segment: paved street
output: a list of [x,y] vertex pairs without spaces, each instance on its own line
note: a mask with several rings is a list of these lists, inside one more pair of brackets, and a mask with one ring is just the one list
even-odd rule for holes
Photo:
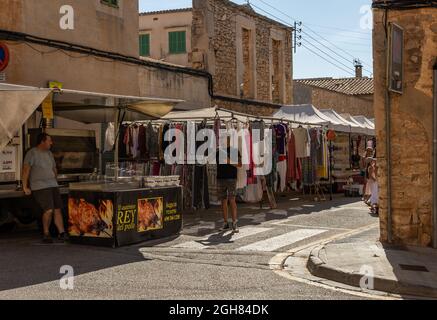
[[[287,261],[286,270],[277,273],[275,262],[284,263],[289,251],[297,250],[309,254],[308,250],[323,242],[343,235],[374,228],[378,221],[377,217],[372,217],[366,207],[355,199],[340,197],[331,202],[316,203],[288,196],[279,200],[279,209],[272,210],[246,205],[240,206],[240,233],[222,232],[217,231],[222,224],[218,207],[186,217],[184,230],[180,236],[162,241],[115,249],[70,245],[40,245],[35,235],[27,233],[1,238],[0,243],[2,272],[0,276],[0,299],[175,299],[355,299],[372,298],[372,296],[358,295],[346,290],[339,290],[329,286],[319,286],[317,282],[301,281],[296,276],[300,271],[292,269],[299,267]],[[75,271],[74,290],[61,290],[59,268],[64,265],[72,265]]]

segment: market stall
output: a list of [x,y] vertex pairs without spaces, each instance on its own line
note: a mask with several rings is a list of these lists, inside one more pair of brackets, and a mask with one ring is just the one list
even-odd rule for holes
[[63,118],[90,124],[113,122],[113,143],[114,161],[101,167],[99,172],[86,178],[79,182],[74,182],[69,184],[68,213],[68,231],[73,242],[101,245],[120,246],[177,234],[182,229],[182,195],[179,178],[170,176],[164,177],[157,177],[151,176],[141,167],[129,170],[124,162],[120,161],[118,149],[121,138],[120,131],[123,123],[127,121],[140,121],[156,119],[171,111],[180,101],[155,98],[124,96],[69,90],[62,90],[54,94],[54,113]]
[[[186,124],[195,124],[197,133],[198,129],[207,128],[217,133],[219,129],[232,130],[238,134],[239,140],[239,150],[249,155],[259,154],[272,155],[272,170],[265,174],[259,174],[253,161],[239,168],[237,184],[238,193],[241,200],[247,203],[260,203],[264,198],[268,198],[271,207],[275,206],[274,194],[284,192],[288,190],[300,190],[298,183],[304,180],[300,164],[295,157],[283,157],[288,151],[295,148],[294,140],[288,139],[293,130],[303,126],[310,126],[321,129],[320,123],[313,123],[306,121],[291,120],[284,117],[266,116],[255,116],[218,107],[182,112],[171,112],[160,120],[171,126],[181,125],[184,129]],[[204,165],[196,164],[185,166],[181,171],[184,175],[180,180],[184,182],[184,197],[186,208],[199,208],[205,200],[209,203],[219,204],[220,202],[216,195],[216,170],[215,165],[211,164]],[[271,129],[272,135],[272,144],[270,145],[263,139],[255,144],[253,134],[255,128],[264,131]],[[328,160],[325,147],[322,156],[327,161],[319,169],[327,175]],[[306,175],[310,180],[312,175]],[[208,200],[203,196],[208,195]],[[264,196],[266,192],[268,197]]]
[[101,181],[90,183],[78,183],[70,185],[70,192],[68,204],[69,214],[69,232],[71,241],[76,243],[102,245],[115,247],[137,243],[152,239],[158,239],[178,234],[182,228],[182,214],[181,209],[182,191],[177,181],[170,186],[159,185],[152,187],[147,187],[137,182],[118,182]]
[[[311,186],[318,183],[326,184],[329,180],[329,185],[334,187],[334,191],[343,192],[344,188],[349,182],[350,178],[360,173],[359,168],[355,169],[353,164],[363,146],[374,132],[370,126],[366,126],[354,119],[349,119],[344,117],[333,110],[319,110],[312,105],[298,105],[294,106],[284,106],[273,116],[291,120],[295,120],[303,122],[312,122],[322,125],[322,129],[316,129],[310,126],[306,128],[310,148],[310,152],[299,156],[297,161],[302,163],[303,185]],[[327,154],[329,165],[328,170],[324,169],[326,162],[326,154]],[[300,149],[298,145],[296,149]]]

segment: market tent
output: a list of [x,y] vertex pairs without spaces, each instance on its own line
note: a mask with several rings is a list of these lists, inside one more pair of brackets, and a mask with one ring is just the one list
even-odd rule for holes
[[115,117],[117,112],[119,112],[119,121],[137,121],[158,119],[170,112],[177,104],[183,101],[179,100],[132,96],[127,96],[63,89],[60,91],[55,91],[53,104],[55,114],[59,116],[67,119],[89,124],[94,123],[103,123],[114,122]]
[[[350,121],[343,117],[334,110],[330,109],[323,109],[325,110],[320,110],[324,115],[337,122],[336,128],[338,131],[348,132],[353,133],[366,134],[367,130],[357,123],[355,122]],[[345,130],[338,130],[337,128],[341,125],[348,129]]]
[[353,116],[354,119],[361,124],[367,128],[368,128],[374,131],[375,127],[374,123],[369,120],[369,119],[364,116]]
[[229,120],[235,119],[241,122],[247,122],[248,119],[256,118],[250,115],[243,115],[240,113],[236,114],[229,110],[224,109],[217,107],[211,107],[213,108],[195,109],[197,110],[171,112],[161,118],[163,120],[183,121],[196,120],[203,120],[201,119],[209,120],[213,120],[217,118],[224,120],[228,119]]
[[363,134],[369,135],[370,136],[374,136],[375,134],[375,132],[374,127],[370,127],[369,125],[366,125],[357,120],[356,117],[352,116],[349,114],[341,114],[342,117],[351,122],[354,123],[359,126],[363,129]]
[[27,120],[50,93],[52,89],[43,89],[34,87],[20,86],[8,84],[0,84],[0,149],[4,148],[14,136],[17,131],[22,127]]
[[311,104],[307,104],[303,105],[293,105],[283,106],[279,111],[275,112],[273,116],[274,118],[287,120],[305,124],[305,123],[317,125],[328,125],[331,123],[331,119],[326,116]]

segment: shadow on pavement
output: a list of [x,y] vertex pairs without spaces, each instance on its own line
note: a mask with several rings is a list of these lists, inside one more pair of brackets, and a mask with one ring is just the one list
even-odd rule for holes
[[63,244],[42,245],[38,233],[29,231],[25,233],[3,235],[0,236],[0,264],[1,268],[0,277],[0,291],[20,288],[44,283],[54,281],[59,281],[64,274],[60,274],[60,268],[65,265],[73,267],[75,276],[114,267],[138,262],[142,262],[146,260],[136,247],[131,247],[115,249]]

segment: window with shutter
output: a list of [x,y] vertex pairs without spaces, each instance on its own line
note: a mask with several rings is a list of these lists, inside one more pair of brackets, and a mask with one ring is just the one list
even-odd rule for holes
[[186,31],[178,31],[176,32],[169,32],[169,53],[172,54],[180,54],[185,53],[187,52],[186,45]]
[[114,7],[118,8],[119,6],[118,0],[101,0],[101,3]]
[[150,55],[150,34],[142,34],[144,35],[140,35],[139,40],[140,56],[145,57],[151,56]]

